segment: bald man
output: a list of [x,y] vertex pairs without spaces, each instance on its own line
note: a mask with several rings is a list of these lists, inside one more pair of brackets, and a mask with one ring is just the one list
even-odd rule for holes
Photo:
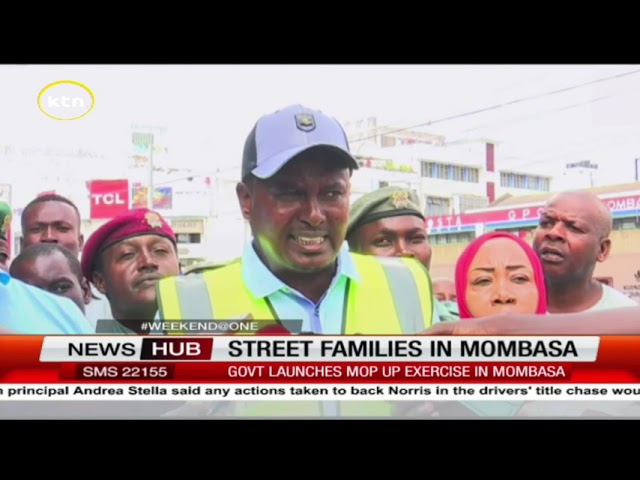
[[433,278],[432,283],[434,294],[439,301],[444,302],[448,301],[451,302],[456,302],[457,296],[456,294],[455,283],[452,279],[442,277],[440,278]]
[[443,307],[452,315],[453,319],[459,319],[456,290],[454,281],[448,278],[434,278],[432,281],[433,294]]
[[542,263],[547,291],[547,308],[550,313],[566,313],[608,309],[629,306],[637,306],[636,302],[622,293],[596,280],[593,276],[596,264],[607,259],[611,249],[611,241],[609,237],[612,226],[612,218],[609,209],[597,196],[587,191],[567,191],[555,195],[547,202],[534,235],[533,247]]

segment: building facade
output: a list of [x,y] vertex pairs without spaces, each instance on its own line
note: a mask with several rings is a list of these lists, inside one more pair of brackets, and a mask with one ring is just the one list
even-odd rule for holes
[[501,160],[499,143],[489,139],[476,139],[452,142],[447,142],[444,136],[410,129],[401,129],[378,125],[375,117],[358,122],[346,123],[345,128],[351,144],[351,150],[358,160],[361,168],[354,173],[352,185],[354,200],[362,194],[385,185],[398,185],[416,190],[421,198],[427,216],[441,216],[456,215],[471,210],[485,207],[504,195],[522,195],[534,192],[549,192],[552,188],[552,178],[538,171],[521,171]]
[[368,191],[387,185],[397,185],[413,189],[419,194],[427,221],[430,242],[433,250],[431,272],[433,277],[454,277],[455,262],[470,240],[487,231],[504,230],[511,232],[530,242],[542,207],[553,191],[581,188],[586,186],[604,200],[613,214],[612,249],[610,257],[596,267],[596,276],[640,302],[640,183],[636,183],[593,188],[592,170],[588,169],[589,179],[566,166],[565,171],[558,175],[549,175],[549,165],[532,161],[528,168],[516,168],[501,156],[500,144],[490,139],[481,139],[449,142],[442,136],[417,131],[380,126],[374,117],[345,126],[353,149],[361,167],[353,176],[353,199]]
[[[548,194],[506,197],[494,203],[491,207],[469,211],[460,214],[441,216],[431,216],[427,218],[429,238],[433,250],[432,275],[453,278],[456,261],[468,242],[480,234],[490,231],[509,231],[531,243],[545,202],[551,197],[552,193]],[[640,183],[625,184],[585,189],[591,191],[601,198],[611,211],[613,219],[613,228],[610,237],[612,243],[611,254],[607,260],[597,265],[595,273],[598,278],[640,302]]]

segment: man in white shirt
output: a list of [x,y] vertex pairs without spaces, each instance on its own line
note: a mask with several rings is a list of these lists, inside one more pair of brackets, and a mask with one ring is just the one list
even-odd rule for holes
[[597,263],[605,261],[608,257],[611,249],[611,241],[609,237],[612,226],[611,213],[605,204],[593,193],[586,191],[568,191],[557,194],[550,199],[545,207],[534,235],[533,247],[541,261],[544,273],[547,293],[548,313],[566,313],[608,309],[629,306],[638,306],[635,301],[622,293],[594,279],[594,271]]

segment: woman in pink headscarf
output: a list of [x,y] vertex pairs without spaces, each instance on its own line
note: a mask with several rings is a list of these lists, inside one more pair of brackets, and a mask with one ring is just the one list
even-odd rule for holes
[[[463,251],[456,264],[455,281],[457,300],[461,321],[478,317],[488,317],[501,313],[546,314],[546,291],[541,263],[532,248],[520,238],[508,232],[492,232],[480,236],[472,241]],[[527,402],[523,401],[475,401],[410,402],[403,413],[409,416],[474,417],[510,417],[527,414],[523,409]]]
[[539,259],[531,247],[520,238],[508,232],[489,232],[475,239],[467,246],[457,261],[455,276],[457,299],[461,319],[484,317],[506,312],[546,314],[546,292],[543,272]]

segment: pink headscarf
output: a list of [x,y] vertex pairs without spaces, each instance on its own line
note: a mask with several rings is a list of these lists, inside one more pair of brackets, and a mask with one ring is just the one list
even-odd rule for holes
[[460,317],[462,319],[474,318],[466,306],[466,291],[469,268],[477,252],[486,242],[496,238],[508,238],[514,241],[523,249],[532,265],[534,276],[534,281],[537,287],[539,294],[537,307],[535,313],[540,314],[546,314],[546,291],[543,272],[540,260],[533,249],[525,242],[520,238],[508,232],[489,232],[478,237],[469,244],[462,253],[456,263],[455,276],[456,291]]

